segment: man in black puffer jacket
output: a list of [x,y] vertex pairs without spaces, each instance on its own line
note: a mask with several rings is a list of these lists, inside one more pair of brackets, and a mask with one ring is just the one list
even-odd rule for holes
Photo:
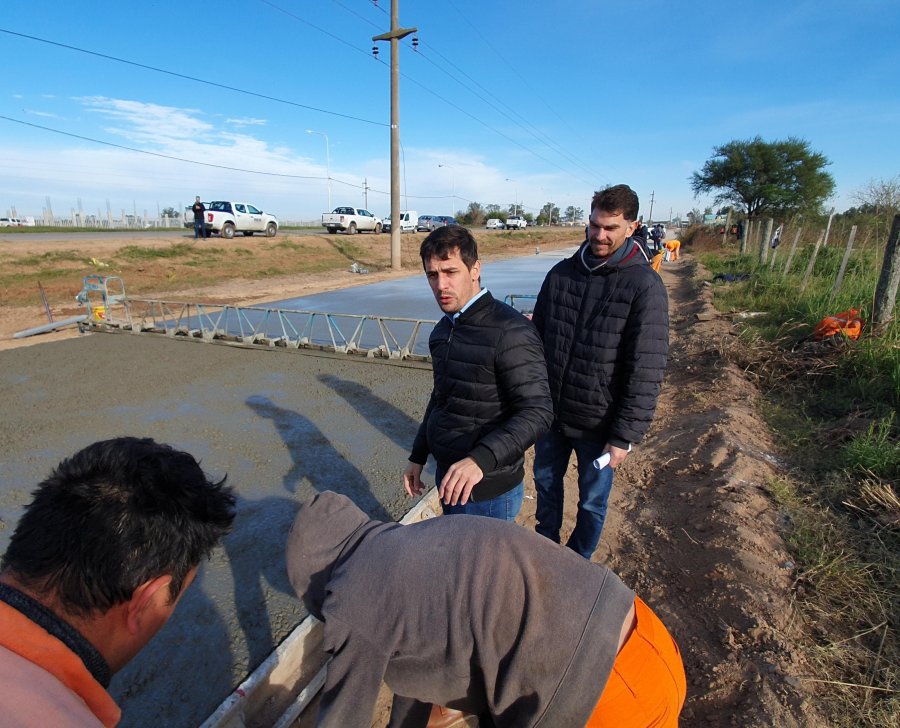
[[404,488],[409,495],[419,495],[424,487],[420,475],[430,453],[436,461],[436,481],[445,514],[464,513],[514,520],[523,501],[524,452],[550,425],[553,415],[542,344],[532,323],[516,309],[494,299],[486,289],[480,289],[480,266],[475,239],[466,228],[447,225],[434,231],[423,242],[420,249],[424,270],[439,307],[445,314],[435,327],[429,340],[434,376],[434,388],[403,475]]
[[658,274],[651,268],[643,248],[631,236],[637,224],[638,197],[627,185],[619,185],[597,192],[592,199],[588,237],[574,256],[557,264],[546,276],[536,303],[533,320],[544,344],[555,417],[551,431],[538,439],[535,448],[534,476],[537,494],[537,532],[559,543],[563,509],[563,480],[573,448],[576,453],[579,477],[579,502],[576,525],[566,545],[590,560],[600,538],[615,469],[646,433],[654,413],[668,354],[668,320],[666,291]]

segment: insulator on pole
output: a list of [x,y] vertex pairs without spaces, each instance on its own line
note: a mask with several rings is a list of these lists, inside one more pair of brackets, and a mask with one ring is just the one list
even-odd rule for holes
[[379,54],[379,50],[377,45],[373,45],[372,49],[372,53],[374,58],[377,59]]
[[412,46],[414,51],[418,51],[419,42],[418,37],[414,36],[412,40]]

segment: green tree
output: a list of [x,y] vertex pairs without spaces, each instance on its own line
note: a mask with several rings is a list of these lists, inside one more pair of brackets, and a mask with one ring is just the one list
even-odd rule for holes
[[813,212],[819,210],[826,199],[832,195],[835,185],[834,178],[823,169],[830,163],[825,156],[811,150],[808,141],[792,137],[782,141],[766,142],[759,136],[749,140],[735,140],[714,148],[714,154],[704,165],[701,171],[692,173],[690,184],[695,195],[716,191],[715,203],[731,203],[751,218],[764,214],[776,216],[797,212]]
[[457,219],[461,224],[471,226],[481,226],[484,222],[486,217],[484,207],[479,203],[474,201],[469,203],[468,207],[465,213],[457,213]]
[[558,222],[560,218],[560,212],[559,207],[552,202],[544,204],[538,216],[538,224],[553,224],[554,221]]
[[583,219],[583,209],[579,207],[573,206],[568,206],[564,214],[564,219],[568,221],[575,222],[579,220]]
[[178,215],[174,207],[167,207],[162,210],[160,214],[162,218],[174,218],[178,216]]

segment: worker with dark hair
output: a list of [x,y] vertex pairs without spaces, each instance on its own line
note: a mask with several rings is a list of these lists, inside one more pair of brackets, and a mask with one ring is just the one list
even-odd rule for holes
[[235,513],[235,498],[222,481],[210,481],[192,456],[149,439],[124,437],[91,444],[64,461],[38,486],[17,525],[0,566],[0,709],[4,726],[115,726],[121,712],[106,690],[112,674],[129,662],[166,622],[197,573],[198,566],[231,527]]

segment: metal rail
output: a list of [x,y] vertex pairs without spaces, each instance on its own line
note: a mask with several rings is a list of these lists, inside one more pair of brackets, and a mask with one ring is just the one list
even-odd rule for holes
[[152,334],[193,339],[208,342],[262,348],[309,349],[378,358],[420,361],[430,361],[427,338],[436,320],[335,313],[251,306],[168,301],[127,297],[122,280],[115,277],[87,276],[79,299],[87,308],[87,317],[78,325],[82,331],[115,333]]

